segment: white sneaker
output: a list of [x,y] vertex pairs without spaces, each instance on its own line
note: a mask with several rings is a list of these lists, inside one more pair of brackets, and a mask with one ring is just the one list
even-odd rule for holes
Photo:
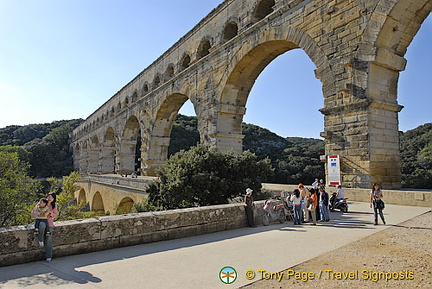
[[52,258],[48,258],[47,257],[46,262],[51,262]]
[[39,245],[40,247],[44,247],[44,242],[43,241],[39,241]]

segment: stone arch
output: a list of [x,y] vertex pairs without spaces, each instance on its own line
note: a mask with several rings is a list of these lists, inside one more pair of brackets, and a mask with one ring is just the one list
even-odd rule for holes
[[72,144],[73,152],[73,162],[74,170],[80,170],[80,156],[81,158],[80,151],[80,146],[79,142],[74,143],[76,144]]
[[161,77],[159,73],[154,77],[153,84],[153,89],[155,89],[160,85],[161,81]]
[[180,66],[180,71],[184,70],[184,69],[188,68],[191,62],[191,58],[189,53],[185,52],[182,57],[179,64]]
[[112,127],[108,127],[106,131],[103,139],[102,150],[102,156],[100,161],[101,165],[101,173],[104,174],[110,174],[115,173],[116,161],[116,156],[115,154],[116,148],[115,133],[113,128]]
[[225,25],[222,36],[222,43],[224,43],[230,40],[236,36],[237,36],[238,32],[238,27],[237,22],[233,21],[231,21]]
[[166,71],[165,72],[165,81],[167,81],[173,77],[174,75],[175,69],[174,71],[174,66],[173,64],[169,64],[167,67]]
[[144,83],[142,90],[144,95],[148,93],[149,91],[149,87],[148,83]]
[[140,143],[139,136],[140,138],[140,126],[137,117],[133,115],[127,120],[122,133],[120,149],[119,163],[119,173],[124,174],[130,174],[136,170],[137,165],[136,160],[140,155],[140,147],[138,146]]
[[138,98],[138,94],[137,90],[135,90],[132,95],[131,99],[132,103],[135,103],[136,102]]
[[80,188],[79,191],[77,199],[77,203],[79,204],[83,202],[83,203],[87,203],[87,199],[85,190],[83,189],[85,188]]
[[[401,184],[401,163],[399,145],[399,113],[403,107],[398,104],[397,95],[399,73],[405,69],[406,63],[404,56],[408,47],[424,21],[432,10],[432,0],[400,0],[389,5],[388,1],[380,0],[370,19],[382,19],[378,21],[371,20],[366,27],[362,43],[368,43],[357,51],[354,58],[356,62],[351,64],[350,69],[353,86],[364,93],[365,100],[364,109],[367,116],[367,130],[366,134],[369,145],[368,155],[365,159],[367,172],[363,177],[356,177],[359,183],[372,183],[377,182],[386,188],[399,188]],[[360,175],[353,170],[351,174]],[[388,15],[383,19],[383,15]]]
[[123,214],[130,213],[132,210],[133,206],[135,202],[129,197],[124,197],[120,202],[117,208],[117,213]]
[[86,174],[88,173],[88,142],[89,141],[85,140],[80,147],[80,151],[79,168],[80,168],[79,171]]
[[103,199],[100,192],[98,191],[94,194],[91,205],[91,209],[92,211],[101,212],[105,213],[105,209]]
[[[283,39],[268,39],[248,47],[253,47],[246,51],[237,54],[238,58],[232,61],[233,65],[230,73],[225,83],[221,96],[219,109],[218,113],[216,142],[215,146],[221,150],[227,151],[232,150],[238,153],[242,152],[242,130],[241,126],[245,112],[245,107],[248,96],[256,79],[265,67],[278,56],[290,50],[304,47],[305,52],[317,67],[315,75],[319,78],[325,71],[326,77],[323,81],[323,89],[326,93],[325,97],[335,93],[335,88],[333,78],[333,74],[322,51],[314,41],[305,33],[300,30],[293,28],[288,28]],[[274,35],[279,34],[275,31]]]
[[273,8],[274,5],[275,7],[275,0],[262,0],[260,1],[259,1],[254,10],[253,15],[253,21],[256,22],[257,22],[263,19],[274,11]]
[[144,170],[145,170],[147,175],[156,175],[156,170],[164,165],[167,159],[170,140],[171,129],[179,110],[188,99],[186,95],[178,93],[174,93],[165,99],[158,109],[150,135],[148,152]]
[[88,160],[88,169],[89,173],[96,173],[100,170],[98,169],[99,163],[99,140],[97,135],[94,135],[91,139],[90,144],[90,148]]
[[206,38],[202,40],[197,50],[197,58],[199,59],[204,57],[210,53],[211,44],[209,39],[207,38]]

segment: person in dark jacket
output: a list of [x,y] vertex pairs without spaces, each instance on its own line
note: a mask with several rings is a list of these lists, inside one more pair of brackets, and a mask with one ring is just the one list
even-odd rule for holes
[[320,192],[319,197],[320,218],[320,220],[324,222],[328,222],[330,220],[329,217],[329,196],[324,187],[320,187],[319,192]]
[[256,227],[254,219],[254,215],[253,213],[255,206],[253,199],[252,192],[253,194],[253,190],[249,188],[246,189],[246,194],[244,202],[245,204],[246,215],[248,224],[251,227]]

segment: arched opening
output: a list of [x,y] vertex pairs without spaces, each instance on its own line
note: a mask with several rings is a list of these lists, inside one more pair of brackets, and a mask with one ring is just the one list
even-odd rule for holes
[[[418,126],[431,121],[430,112],[432,105],[432,87],[430,84],[432,73],[432,58],[430,52],[432,45],[432,15],[429,15],[425,20],[410,44],[405,55],[407,62],[405,70],[400,73],[398,84],[398,102],[404,106],[403,110],[399,113],[399,130],[404,131],[416,128]],[[415,105],[420,101],[422,105]]]
[[143,94],[147,94],[149,92],[149,88],[148,84],[144,84],[143,87],[142,91],[143,89]]
[[222,40],[223,43],[228,41],[237,36],[238,32],[238,26],[236,22],[232,21],[233,22],[230,22],[226,25],[223,33]]
[[113,127],[109,127],[106,131],[102,148],[102,156],[100,161],[101,169],[101,173],[104,174],[110,174],[115,173],[116,162],[115,157],[115,135]]
[[132,99],[132,103],[135,103],[137,101],[138,97],[138,95],[136,91],[135,91],[132,96],[131,99]]
[[93,136],[92,140],[91,138],[89,157],[89,161],[88,166],[89,173],[96,173],[100,170],[98,169],[99,161],[99,141],[97,136]]
[[255,10],[253,16],[254,16],[254,20],[257,21],[264,19],[265,17],[273,12],[273,6],[275,5],[275,1],[273,0],[264,0],[260,1]]
[[159,86],[160,82],[161,82],[160,77],[158,74],[154,79],[153,82],[153,89],[157,88]]
[[211,45],[209,40],[203,40],[200,44],[198,48],[197,55],[198,53],[198,58],[201,58],[209,54],[210,52]]
[[84,175],[88,173],[88,141],[84,141],[80,148],[80,152],[79,167],[80,174],[82,174]]
[[[389,13],[380,26],[369,24],[366,28],[365,36],[375,35],[377,36],[366,40],[375,42],[376,56],[375,61],[371,61],[368,71],[367,93],[372,102],[368,112],[369,154],[368,171],[370,178],[369,183],[374,182],[380,183],[383,188],[401,188],[402,178],[402,169],[400,148],[399,113],[402,108],[399,103],[398,86],[400,72],[406,69],[406,52],[431,10],[430,1],[424,0],[401,0],[392,4],[392,9],[388,9]],[[413,100],[419,101],[417,96],[412,93],[416,90],[411,87],[408,101]],[[426,101],[431,97],[426,97],[421,104],[426,106]],[[382,7],[389,5],[383,1],[379,3]],[[416,78],[419,70],[416,68]],[[402,103],[407,107],[407,103]]]
[[[325,172],[324,166],[319,155],[325,155],[324,143],[320,135],[324,126],[324,117],[318,110],[322,108],[323,100],[321,82],[315,78],[314,71],[316,67],[303,50],[299,49],[293,49],[275,58],[259,75],[255,82],[247,100],[246,111],[242,132],[245,136],[243,143],[244,150],[248,149],[257,154],[260,159],[269,157],[275,170],[274,176],[267,181],[274,183],[301,183],[312,184],[315,178],[325,178]],[[253,137],[258,133],[256,126],[267,129],[276,134],[274,143],[255,143],[257,137]]]
[[198,130],[198,122],[194,107],[191,101],[188,99],[181,107],[180,111],[176,118],[173,126],[171,130],[170,139],[170,144],[168,150],[168,157],[182,150],[188,150],[190,147],[195,146],[200,142],[200,136]]
[[172,94],[165,100],[158,110],[154,124],[151,133],[149,141],[149,148],[147,158],[145,164],[146,174],[152,176],[156,175],[157,168],[162,167],[166,162],[168,154],[168,149],[170,145],[172,127],[180,109],[188,99],[187,95],[179,94]]
[[432,168],[430,160],[431,144],[425,145],[418,141],[421,139],[426,140],[427,133],[423,128],[407,133],[407,131],[415,129],[422,125],[432,122],[431,114],[432,100],[432,87],[430,84],[432,73],[432,58],[430,52],[432,45],[432,15],[428,15],[410,44],[404,57],[407,61],[405,70],[400,73],[398,84],[398,103],[405,106],[399,114],[399,130],[403,132],[401,136],[400,143],[402,149],[401,154],[401,181],[402,187],[409,188],[426,189],[431,187],[432,178],[430,173]]
[[131,212],[134,204],[134,201],[130,198],[128,197],[124,197],[126,198],[123,198],[117,208],[116,214],[126,214]]
[[[322,108],[323,100],[322,85],[319,80],[315,79],[314,71],[316,67],[304,51],[299,48],[296,44],[285,40],[275,40],[262,43],[255,47],[240,60],[236,64],[227,81],[222,96],[217,127],[220,134],[217,140],[218,149],[226,151],[234,150],[240,154],[243,145],[257,154],[260,159],[269,156],[276,171],[275,178],[268,181],[282,183],[295,183],[299,182],[312,183],[315,177],[324,177],[324,166],[320,160],[320,154],[324,154],[324,144],[319,136],[323,126],[323,117],[318,109]],[[273,138],[274,142],[266,143],[258,141],[254,145],[249,137],[253,134],[264,133]],[[304,152],[301,147],[315,149],[315,145],[321,147],[314,160],[308,156],[303,158]],[[267,131],[259,129],[247,124],[242,128],[243,119],[246,123],[251,123],[273,131],[277,136]],[[304,137],[308,140],[292,139],[286,137]],[[235,147],[238,141],[241,147]]]
[[85,191],[82,187],[79,191],[78,198],[77,200],[78,204],[82,203],[86,204],[84,203],[87,203],[87,200]]
[[136,167],[140,168],[140,163],[137,163],[137,160],[140,161],[141,144],[140,135],[141,135],[140,128],[138,120],[135,116],[131,116],[126,123],[123,132],[121,141],[119,161],[119,173],[127,175],[136,172]]
[[183,70],[189,67],[191,60],[190,56],[189,55],[185,53],[182,58],[180,62],[180,70]]
[[93,198],[92,203],[91,209],[92,211],[104,213],[105,211],[103,200],[101,194],[98,192],[96,192]]
[[167,81],[173,77],[174,75],[174,66],[172,64],[168,65],[168,66],[165,73],[165,80]]

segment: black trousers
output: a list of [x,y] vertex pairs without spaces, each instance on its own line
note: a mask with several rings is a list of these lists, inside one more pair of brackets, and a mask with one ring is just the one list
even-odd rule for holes
[[255,226],[254,218],[253,213],[253,209],[250,207],[246,206],[245,208],[247,220],[249,226],[251,227]]

